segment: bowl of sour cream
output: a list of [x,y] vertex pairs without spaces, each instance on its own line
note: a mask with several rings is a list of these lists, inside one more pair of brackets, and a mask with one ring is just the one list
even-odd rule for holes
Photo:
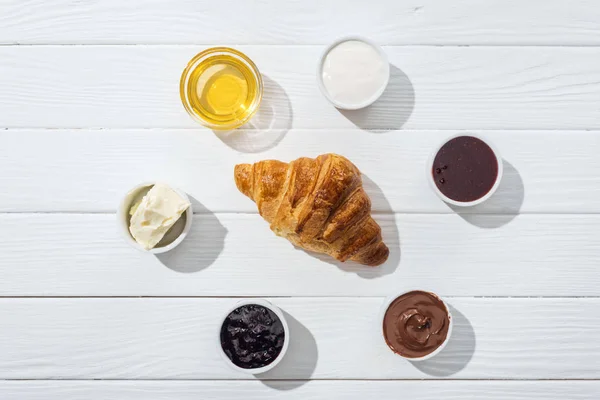
[[354,110],[366,107],[375,102],[383,93],[390,79],[390,68],[388,59],[386,54],[380,46],[366,38],[355,36],[349,36],[337,40],[325,49],[320,59],[317,72],[317,82],[322,93],[335,107],[348,110]]

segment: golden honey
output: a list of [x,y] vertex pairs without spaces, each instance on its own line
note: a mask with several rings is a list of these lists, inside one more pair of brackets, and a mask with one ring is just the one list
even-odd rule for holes
[[222,47],[209,49],[199,54],[189,62],[181,77],[180,90],[181,99],[185,108],[191,116],[210,128],[223,130],[236,128],[246,123],[257,110],[262,96],[262,79],[256,66],[247,56],[236,50]]

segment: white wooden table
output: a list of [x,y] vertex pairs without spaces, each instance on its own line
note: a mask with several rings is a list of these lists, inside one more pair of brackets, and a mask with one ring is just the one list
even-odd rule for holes
[[[600,387],[600,2],[593,0],[412,0],[394,1],[302,0],[286,1],[0,0],[0,400],[211,399],[599,399]],[[301,252],[271,233],[251,202],[237,191],[233,179],[233,164],[271,158],[286,160],[333,151],[347,156],[364,172],[367,190],[391,251],[389,262],[376,270],[339,264]],[[191,56],[211,45],[231,45],[247,53],[258,65],[266,80],[264,103],[251,128],[219,136],[193,123],[179,102],[178,84],[181,71]],[[480,132],[494,141],[505,159],[505,177],[497,194],[484,206],[457,212],[439,201],[426,185],[424,164],[433,146],[456,131]],[[233,372],[220,359],[214,343],[219,317],[238,297],[269,297],[289,315],[293,339],[285,360],[271,373],[258,379]],[[191,234],[176,251],[156,257],[131,249],[117,233],[115,205],[129,188],[146,180],[165,180],[191,194],[197,212]],[[393,66],[390,86],[380,101],[368,110],[342,114],[326,102],[315,84],[316,63],[324,45],[346,34],[362,34],[384,45]],[[378,334],[377,316],[384,296],[406,288],[425,288],[445,296],[455,315],[455,333],[446,351],[431,361],[413,365],[390,353]]]

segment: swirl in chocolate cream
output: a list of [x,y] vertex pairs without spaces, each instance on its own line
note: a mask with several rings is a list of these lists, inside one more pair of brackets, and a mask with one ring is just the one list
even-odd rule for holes
[[392,302],[386,311],[383,322],[383,332],[387,345],[396,353],[407,358],[421,358],[433,352],[447,339],[450,323],[450,317],[447,309],[443,301],[433,294],[422,291],[413,291],[402,295]]

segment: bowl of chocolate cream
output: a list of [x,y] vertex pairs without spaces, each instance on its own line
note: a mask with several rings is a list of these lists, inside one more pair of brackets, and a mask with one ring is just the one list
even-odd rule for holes
[[450,311],[446,304],[440,297],[433,293],[420,290],[414,290],[405,292],[387,299],[382,308],[381,326],[384,339],[389,348],[395,353],[411,361],[423,361],[431,358],[443,350],[451,336],[453,323]]

